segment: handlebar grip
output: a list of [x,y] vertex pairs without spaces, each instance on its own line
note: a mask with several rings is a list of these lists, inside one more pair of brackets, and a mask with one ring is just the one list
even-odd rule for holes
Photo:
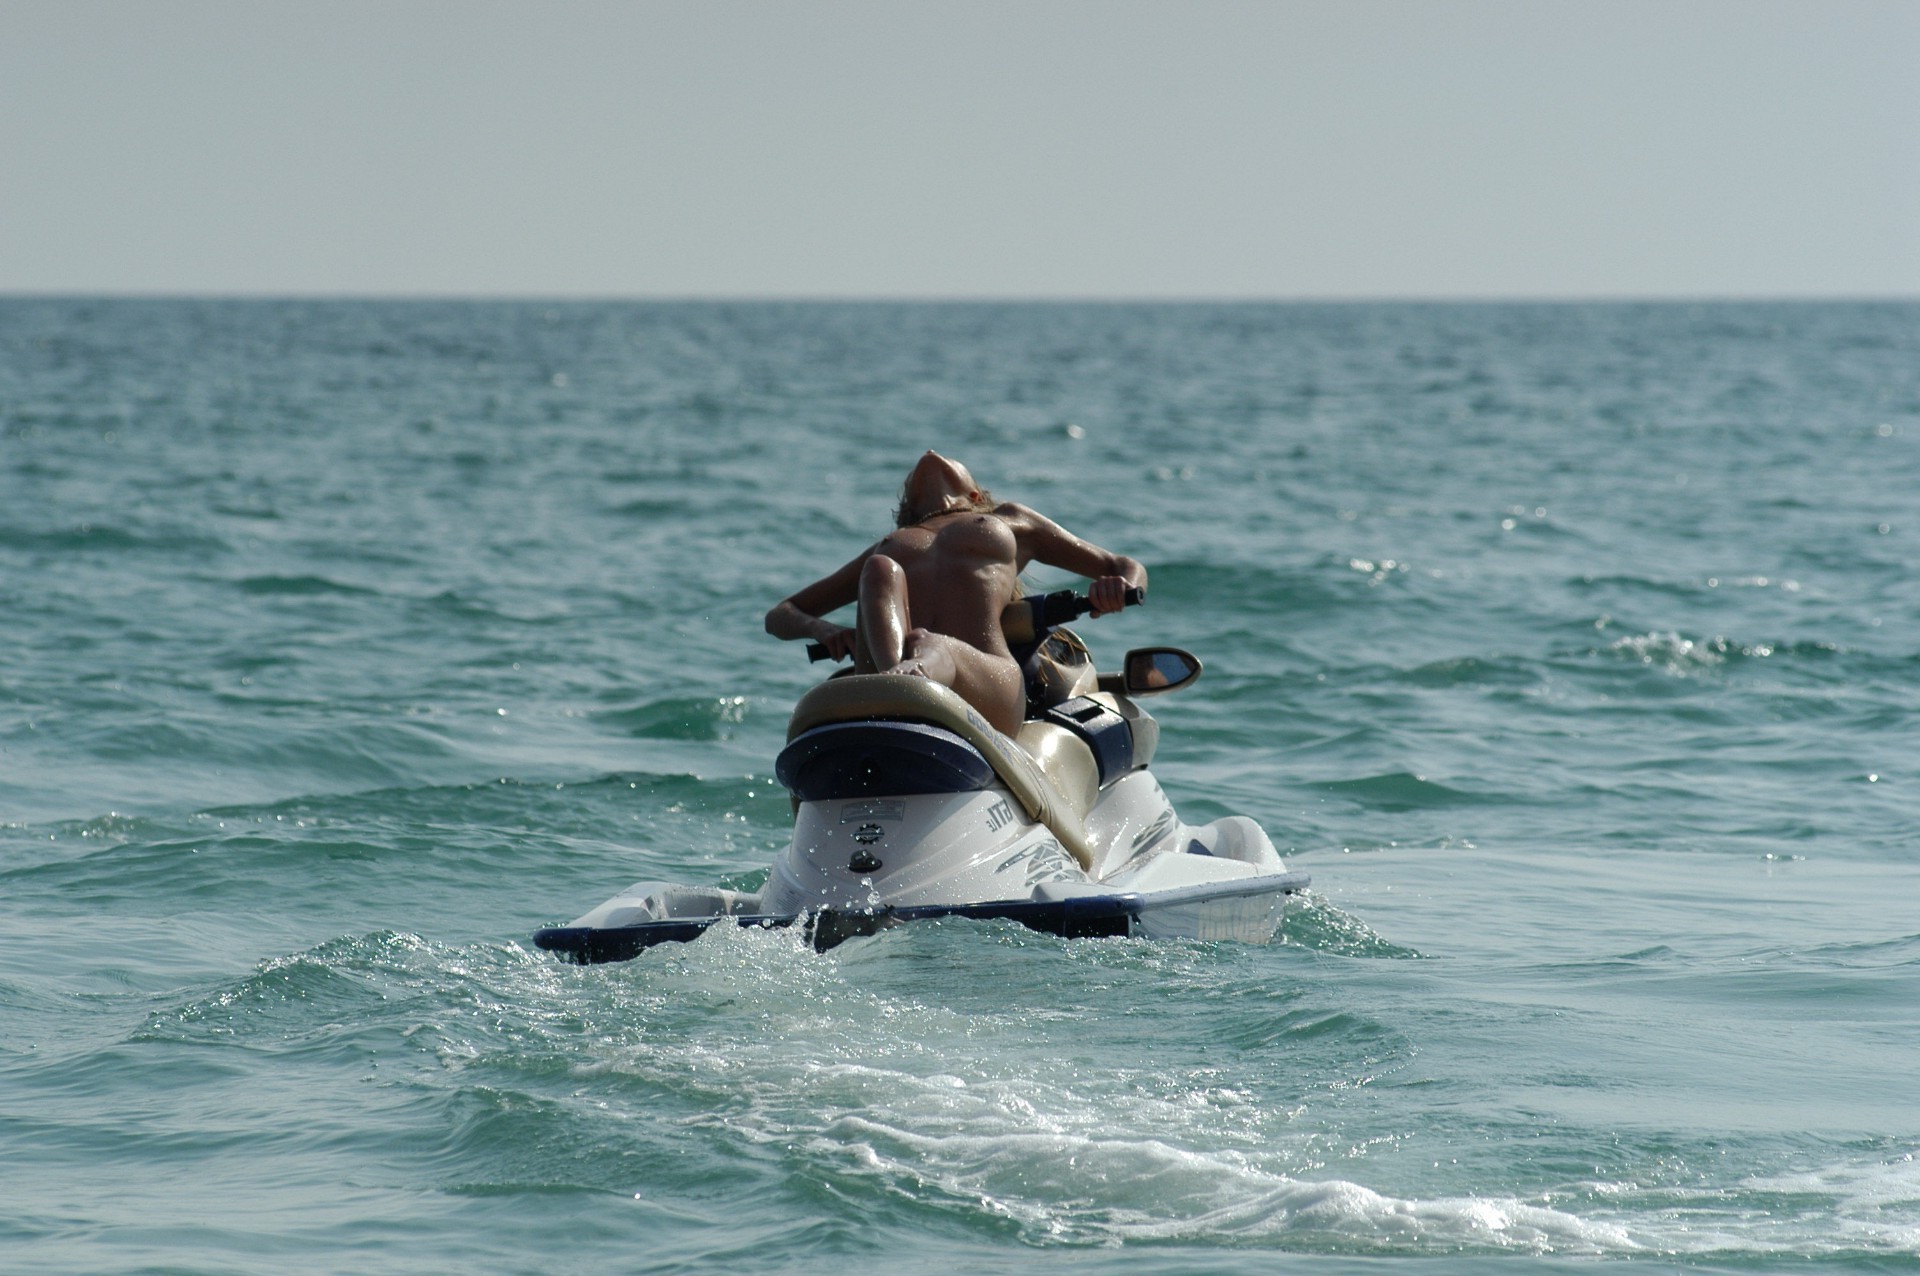
[[[1070,621],[1091,612],[1093,603],[1088,596],[1069,590],[1064,590],[1042,596],[1034,601],[1040,614],[1041,624],[1054,625]],[[1130,587],[1125,591],[1124,606],[1135,606],[1144,602],[1145,590],[1138,587]]]

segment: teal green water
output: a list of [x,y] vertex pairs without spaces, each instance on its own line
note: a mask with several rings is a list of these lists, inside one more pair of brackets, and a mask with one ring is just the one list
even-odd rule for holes
[[[1920,541],[1920,305],[1214,306],[442,304],[10,299],[0,313],[0,1268],[54,1272],[663,1271],[885,1262],[891,1268],[1358,1273],[1512,1270],[1920,1271]],[[1209,663],[1193,691],[1159,702],[1162,780],[1187,817],[1252,814],[1314,884],[1275,946],[1059,940],[996,924],[915,925],[816,956],[782,934],[731,932],[606,968],[561,966],[529,941],[634,880],[756,881],[789,821],[770,766],[808,663],[759,631],[765,607],[878,535],[905,467],[927,445],[1153,572],[1148,605],[1079,630],[1109,664],[1129,645],[1181,644]]]

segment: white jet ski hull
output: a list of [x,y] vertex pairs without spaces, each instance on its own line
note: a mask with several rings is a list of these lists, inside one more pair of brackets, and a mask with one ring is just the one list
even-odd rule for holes
[[573,922],[536,933],[535,944],[583,963],[626,960],[656,943],[691,940],[721,921],[751,927],[803,927],[818,948],[906,921],[945,917],[1015,920],[1037,931],[1069,937],[1130,936],[1268,943],[1280,925],[1287,896],[1306,889],[1307,874],[1287,871],[1263,830],[1250,819],[1232,815],[1199,827],[1180,824],[1152,776],[1141,770],[1114,784],[1087,818],[1090,829],[1109,831],[1109,872],[1099,881],[1080,868],[1045,828],[1020,817],[1005,790],[993,788],[969,793],[803,803],[790,849],[776,862],[762,891],[749,892],[648,881],[636,883]]

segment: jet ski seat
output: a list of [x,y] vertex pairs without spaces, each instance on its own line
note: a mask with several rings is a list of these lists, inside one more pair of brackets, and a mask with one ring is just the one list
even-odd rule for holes
[[787,733],[788,742],[817,727],[836,722],[886,720],[924,723],[952,732],[979,751],[1030,818],[1045,826],[1084,869],[1094,864],[1094,853],[1085,833],[1084,819],[1098,791],[1099,771],[1091,749],[1071,731],[1051,722],[1025,722],[1014,740],[997,731],[953,690],[923,678],[881,674],[837,676],[811,689],[796,703]]

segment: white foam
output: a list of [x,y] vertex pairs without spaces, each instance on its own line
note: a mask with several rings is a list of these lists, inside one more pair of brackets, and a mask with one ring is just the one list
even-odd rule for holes
[[929,1135],[853,1115],[836,1120],[814,1140],[814,1150],[889,1181],[895,1189],[922,1199],[930,1192],[958,1203],[973,1202],[1057,1239],[1087,1242],[1198,1239],[1277,1240],[1298,1245],[1331,1240],[1364,1248],[1451,1250],[1463,1247],[1577,1255],[1621,1254],[1642,1249],[1625,1227],[1510,1198],[1467,1197],[1426,1200],[1396,1198],[1346,1180],[1309,1181],[1270,1172],[1237,1155],[1194,1151],[1154,1139],[1099,1138],[1051,1131]]
[[[1406,1135],[1383,1134],[1377,1159],[1347,1155],[1329,1172],[1326,1125],[1264,1101],[1229,1069],[1097,1066],[1074,1040],[1074,1019],[1055,1006],[922,996],[893,966],[915,958],[906,938],[819,956],[792,933],[729,931],[625,969],[576,977],[578,994],[597,986],[606,1004],[574,1007],[610,1030],[578,1048],[578,1072],[624,1074],[685,1100],[679,1124],[797,1153],[811,1174],[855,1195],[879,1192],[921,1209],[1010,1220],[1034,1243],[1111,1244],[1148,1240],[1391,1253],[1505,1252],[1582,1257],[1903,1254],[1920,1252],[1920,1166],[1900,1151],[1768,1176],[1542,1183],[1536,1191],[1480,1190],[1458,1170],[1424,1174],[1392,1151]],[[1140,963],[1143,953],[1121,948],[1072,954],[1078,962]],[[983,936],[966,954],[977,963],[995,959],[994,940]]]

